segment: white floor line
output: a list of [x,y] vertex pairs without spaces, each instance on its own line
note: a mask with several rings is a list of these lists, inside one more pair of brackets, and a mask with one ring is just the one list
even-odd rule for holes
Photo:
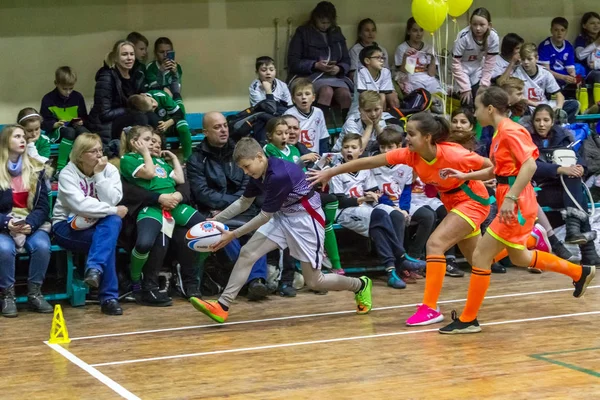
[[[71,338],[71,341],[96,339],[144,334],[167,332],[205,328],[213,328],[216,326],[224,326],[259,323],[277,321],[308,318],[326,316],[348,314],[355,313],[356,310],[341,311],[277,317],[253,320],[226,322],[218,325],[214,323],[200,325],[137,331],[110,334],[106,334]],[[559,289],[542,291],[506,294],[485,297],[486,300],[534,295],[572,291],[572,287],[567,289]],[[374,307],[371,312],[376,311],[405,308],[417,307],[420,303],[381,307]],[[446,304],[463,302],[467,299],[459,299],[439,301],[438,304]],[[586,290],[600,288],[600,284],[596,286],[589,286]]]
[[61,346],[57,344],[51,344],[46,341],[44,343],[70,361],[85,371],[122,397],[128,400],[140,400],[140,398],[129,391],[87,363],[83,361]]
[[[236,353],[300,346],[349,341],[395,336],[416,334],[430,332],[435,332],[439,328],[431,328],[429,329],[415,330],[369,335],[328,339],[300,342],[287,343],[261,346],[204,352],[169,356],[165,356],[121,361],[92,364],[91,367],[99,367],[138,363],[183,358],[196,357],[221,354]],[[481,326],[488,326],[517,323],[529,322],[553,319],[573,317],[600,314],[600,311],[587,312],[557,315],[523,319],[500,321],[481,324]]]

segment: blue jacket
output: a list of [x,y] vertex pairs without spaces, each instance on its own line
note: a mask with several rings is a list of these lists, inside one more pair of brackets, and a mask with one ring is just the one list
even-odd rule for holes
[[[545,139],[536,133],[531,124],[525,126],[532,138],[533,142],[538,148],[540,151],[541,156],[536,161],[537,169],[533,177],[533,179],[537,181],[552,178],[557,178],[559,165],[546,161],[542,154],[543,149],[556,148],[566,148],[573,140],[572,136],[569,131],[558,125],[553,126],[550,133]],[[584,165],[583,161],[578,153],[577,156],[579,165]]]
[[[50,212],[48,194],[48,188],[46,184],[45,170],[39,171],[39,174],[33,203],[33,207],[26,219],[26,223],[31,226],[32,233],[36,231],[44,222],[49,221],[49,214]],[[13,196],[12,189],[4,190],[0,189],[0,232],[7,231],[8,229],[8,223],[11,218],[7,215],[11,213],[13,206]]]
[[[309,77],[313,81],[319,78],[322,72],[314,69],[314,64],[321,60],[326,60],[335,61],[340,69],[338,77],[342,78],[349,72],[351,63],[345,39],[339,27],[332,28],[326,33],[327,37],[327,42],[319,31],[310,24],[297,27],[295,33],[290,42],[288,50],[288,64],[289,72],[288,81],[291,81],[295,76],[304,77]],[[348,79],[349,83],[353,83]]]

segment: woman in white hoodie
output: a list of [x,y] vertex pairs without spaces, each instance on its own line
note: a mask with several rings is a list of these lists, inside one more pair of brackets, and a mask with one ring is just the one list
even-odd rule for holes
[[70,161],[60,174],[58,195],[52,220],[54,235],[58,244],[68,250],[88,253],[86,264],[84,281],[90,286],[99,288],[99,297],[102,312],[109,315],[122,315],[122,309],[118,302],[118,282],[116,270],[116,246],[121,227],[121,220],[127,213],[127,207],[116,205],[122,200],[122,186],[118,169],[107,161],[107,157],[103,156],[101,138],[95,134],[85,133],[76,138],[70,156]]

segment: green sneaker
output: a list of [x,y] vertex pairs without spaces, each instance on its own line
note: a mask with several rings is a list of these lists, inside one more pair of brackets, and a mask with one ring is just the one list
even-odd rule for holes
[[228,311],[225,311],[221,306],[216,300],[204,301],[200,299],[192,296],[189,300],[196,310],[201,312],[209,317],[215,321],[219,323],[224,323],[228,316]]
[[359,278],[365,283],[364,288],[355,294],[355,299],[357,306],[357,314],[365,314],[369,312],[372,308],[372,280],[365,276]]

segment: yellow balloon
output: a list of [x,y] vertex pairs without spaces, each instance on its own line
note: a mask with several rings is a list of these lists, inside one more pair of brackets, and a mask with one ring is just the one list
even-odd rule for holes
[[443,25],[448,13],[448,7],[447,0],[413,0],[412,5],[412,14],[417,24],[425,30],[433,33]]
[[460,16],[466,12],[471,6],[474,0],[447,0],[448,8],[448,14],[455,18]]

